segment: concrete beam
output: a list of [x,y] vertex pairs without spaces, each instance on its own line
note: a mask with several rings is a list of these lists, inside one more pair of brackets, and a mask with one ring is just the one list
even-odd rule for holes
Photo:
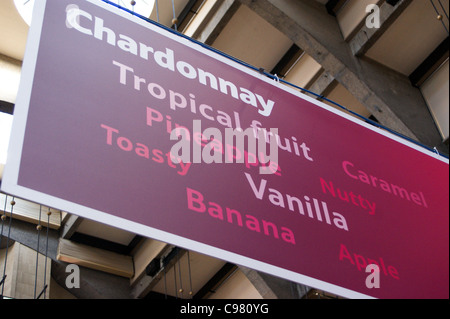
[[384,125],[389,128],[431,147],[441,144],[441,138],[431,115],[419,90],[411,85],[407,77],[378,64],[355,57],[346,42],[342,39],[336,19],[328,14],[325,7],[313,0],[239,0],[242,4],[246,5],[284,34],[319,63],[333,77],[340,83]]
[[[322,96],[323,95],[324,95],[327,90],[334,81],[334,77],[327,72],[325,71],[320,74],[320,75],[314,82],[309,89],[309,91],[311,91]],[[313,96],[314,98],[319,99],[321,98],[319,97]]]
[[59,230],[48,229],[48,242],[47,239],[47,227],[42,227],[39,238],[39,246],[38,243],[38,233],[36,225],[16,219],[11,219],[11,227],[9,227],[10,218],[8,216],[3,222],[3,230],[0,242],[0,248],[5,249],[9,237],[9,247],[11,247],[12,242],[16,241],[34,250],[38,250],[42,255],[46,255],[52,259],[51,272],[52,278],[61,286],[78,298],[87,299],[123,299],[132,298],[130,283],[128,278],[110,274],[102,271],[95,270],[80,266],[80,288],[67,289],[65,284],[65,280],[70,273],[66,272],[67,263],[57,260],[57,254],[59,239]]
[[234,14],[239,8],[240,4],[237,0],[218,0],[217,2],[210,11],[211,13],[204,20],[204,21],[193,35],[192,37],[208,45],[212,45],[215,40]]
[[138,299],[139,298],[144,298],[155,286],[161,280],[162,280],[171,267],[173,267],[176,263],[187,251],[183,249],[171,245],[167,245],[158,255],[155,260],[160,267],[155,269],[156,273],[152,275],[146,273],[147,271],[143,273],[132,283],[131,294],[132,298]]
[[84,219],[75,215],[70,215],[65,222],[63,227],[61,231],[61,238],[66,239],[70,239],[75,232],[83,220]]
[[66,272],[67,263],[60,261],[56,261],[52,260],[51,271],[51,276],[61,287],[65,289],[77,298],[82,299],[131,299],[131,288],[129,283],[129,279],[123,277],[110,274],[101,271],[90,269],[79,265],[80,273],[80,288],[68,288],[66,285],[66,279],[72,272]]
[[33,224],[12,218],[11,223],[11,228],[9,225],[10,219],[9,217],[4,220],[2,237],[1,235],[1,244],[6,242],[8,238],[13,241],[16,241],[32,249],[37,250],[42,254],[47,256],[54,260],[56,260],[57,249],[59,240],[59,234],[57,230],[52,229],[48,229],[48,242],[47,239],[47,227],[42,227],[38,238],[38,233],[37,226]]
[[245,275],[257,290],[264,299],[300,299],[305,296],[310,289],[309,287],[282,279],[260,272],[254,270],[249,268],[240,266],[239,268]]

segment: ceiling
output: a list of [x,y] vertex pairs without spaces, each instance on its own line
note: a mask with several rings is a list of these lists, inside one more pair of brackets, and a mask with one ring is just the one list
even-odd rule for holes
[[[406,10],[369,50],[366,54],[367,57],[405,75],[409,75],[448,35],[442,25],[441,21],[436,19],[436,14],[429,1],[413,1]],[[269,70],[276,64],[292,43],[290,40],[245,6],[241,6],[215,41],[213,46],[229,54],[254,65]],[[0,53],[22,62],[25,49],[28,27],[16,10],[13,0],[1,0],[0,5]],[[173,15],[171,1],[158,1],[159,22],[169,27],[172,23]],[[190,0],[175,0],[175,12],[181,12]],[[442,1],[448,13],[449,7],[449,1]],[[150,18],[156,20],[156,10],[152,11]],[[327,0],[316,0],[323,5]],[[247,50],[250,46],[253,50]]]
[[17,60],[22,61],[23,59],[28,31],[28,26],[21,17],[15,7],[13,0],[2,0],[0,3],[0,54],[10,57]]
[[217,49],[227,53],[243,61],[245,61],[259,68],[263,68],[270,71],[280,60],[284,54],[291,46],[293,42],[254,12],[245,6],[241,6],[233,16],[229,22],[222,31],[212,45]]
[[[413,72],[448,35],[441,22],[436,18],[437,14],[429,1],[421,0],[419,1],[415,0],[409,5],[404,12],[370,49],[366,54],[366,56],[388,67],[408,76]],[[447,13],[449,9],[449,1],[442,1]]]

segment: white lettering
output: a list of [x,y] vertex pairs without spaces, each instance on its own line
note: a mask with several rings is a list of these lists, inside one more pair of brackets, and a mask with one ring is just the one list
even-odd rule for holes
[[71,5],[69,5],[66,10],[67,11],[66,20],[66,26],[69,28],[73,28],[80,32],[88,35],[92,35],[92,31],[89,29],[82,27],[79,22],[80,21],[79,17],[82,16],[86,18],[91,21],[92,21],[92,16],[88,13],[79,9],[78,7]]
[[[246,104],[251,105],[257,108],[259,114],[269,117],[274,107],[275,102],[252,92],[246,88],[240,87],[231,81],[218,77],[211,73],[195,67],[186,61],[177,61],[173,50],[166,48],[164,50],[156,51],[151,47],[143,43],[137,42],[132,38],[123,34],[117,33],[111,28],[106,26],[106,22],[101,18],[95,17],[73,5],[69,5],[66,9],[66,24],[67,28],[76,30],[84,34],[91,36],[101,41],[105,41],[112,46],[116,46],[122,50],[130,53],[143,59],[148,60],[151,52],[154,60],[161,68],[176,72],[189,79],[197,79],[200,84],[207,85],[212,89],[217,90],[236,99],[240,100]],[[126,72],[133,69],[117,65],[121,68],[121,83],[126,82]],[[82,25],[80,17],[92,22]]]

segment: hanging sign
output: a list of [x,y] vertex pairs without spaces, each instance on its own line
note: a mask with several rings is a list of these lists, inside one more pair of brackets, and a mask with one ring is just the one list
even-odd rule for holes
[[100,1],[48,0],[37,1],[26,52],[20,89],[15,110],[11,144],[2,185],[2,191],[87,218],[346,297],[407,298],[449,298],[449,168],[447,160],[318,102],[189,40]]

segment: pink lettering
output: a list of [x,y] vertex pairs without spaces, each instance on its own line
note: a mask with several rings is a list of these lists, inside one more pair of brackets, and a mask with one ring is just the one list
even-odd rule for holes
[[[277,240],[281,238],[284,242],[296,245],[294,234],[291,229],[284,227],[279,227],[276,223],[265,220],[260,220],[249,214],[243,214],[238,210],[226,207],[222,208],[219,204],[212,202],[205,204],[205,200],[203,194],[197,191],[187,187],[186,190],[188,208],[193,211],[201,213],[208,212],[205,216],[211,216],[215,220],[231,224],[253,232],[261,233],[261,227],[263,230],[262,234]],[[226,215],[224,219],[224,211]]]
[[366,266],[369,264],[375,264],[380,267],[384,274],[384,275],[389,276],[399,281],[399,277],[398,270],[394,266],[390,265],[386,266],[384,259],[381,257],[377,259],[373,259],[367,258],[360,254],[354,253],[352,255],[345,245],[341,243],[340,245],[339,258],[340,261],[345,261],[345,260],[349,261],[353,266],[354,264],[359,271],[365,271]]
[[202,194],[199,192],[189,188],[186,188],[187,194],[188,204],[188,208],[195,211],[200,212],[204,212],[206,211],[206,207],[204,203],[203,202],[204,198]]
[[107,130],[107,134],[106,141],[108,145],[112,145],[112,136],[113,132],[115,133],[119,133],[119,131],[113,128],[103,124],[101,124],[101,127]]

